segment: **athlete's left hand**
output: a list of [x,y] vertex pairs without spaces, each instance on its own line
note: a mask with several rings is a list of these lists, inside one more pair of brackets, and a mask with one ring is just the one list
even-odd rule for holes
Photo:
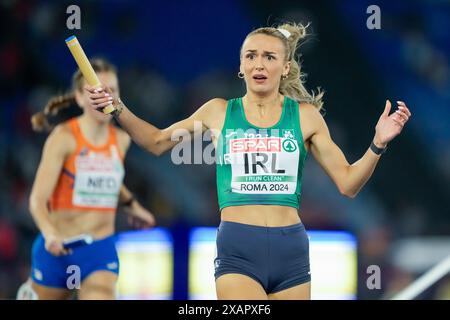
[[393,114],[389,115],[391,108],[391,102],[387,99],[383,114],[380,117],[377,124],[375,129],[376,133],[375,132],[374,142],[377,147],[383,148],[401,132],[404,126],[409,119],[411,115],[411,113],[404,102],[397,100],[398,108]]
[[137,201],[133,201],[132,205],[126,211],[128,215],[128,223],[133,227],[137,229],[144,229],[153,227],[156,225],[156,221],[154,215],[149,211],[140,205]]

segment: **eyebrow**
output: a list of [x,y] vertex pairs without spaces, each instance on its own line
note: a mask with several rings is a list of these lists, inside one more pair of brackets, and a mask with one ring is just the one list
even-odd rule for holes
[[[276,52],[264,51],[264,54],[278,55],[277,54]],[[246,54],[248,52],[252,53],[256,53],[258,51],[256,50],[246,50]]]

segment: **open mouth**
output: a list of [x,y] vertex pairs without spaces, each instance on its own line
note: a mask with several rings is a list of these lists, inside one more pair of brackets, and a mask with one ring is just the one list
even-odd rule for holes
[[263,83],[267,78],[266,76],[262,75],[254,75],[253,78],[257,83]]

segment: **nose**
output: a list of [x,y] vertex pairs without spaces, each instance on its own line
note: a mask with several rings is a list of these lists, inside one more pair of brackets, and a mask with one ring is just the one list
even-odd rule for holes
[[260,56],[257,60],[256,58],[255,64],[255,68],[257,71],[261,71],[264,70],[264,66],[261,58]]

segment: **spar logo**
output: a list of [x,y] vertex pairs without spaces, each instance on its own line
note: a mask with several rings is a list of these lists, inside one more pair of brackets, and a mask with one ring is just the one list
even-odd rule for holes
[[230,140],[230,153],[237,153],[260,152],[281,152],[282,142],[281,138],[275,137],[277,138],[246,138],[234,139]]
[[282,130],[282,134],[285,139],[284,140],[282,144],[283,150],[287,152],[293,152],[297,150],[297,148],[296,144],[294,140],[294,133],[293,135],[294,130],[292,129],[285,129],[287,130]]
[[285,139],[282,144],[282,148],[287,152],[293,152],[297,150],[297,147],[294,141],[295,140],[289,139]]
[[297,145],[293,139],[283,139],[278,137],[276,138],[246,138],[234,139],[230,140],[230,153],[238,153],[261,152],[280,152],[283,150],[287,152],[293,152],[297,150]]

